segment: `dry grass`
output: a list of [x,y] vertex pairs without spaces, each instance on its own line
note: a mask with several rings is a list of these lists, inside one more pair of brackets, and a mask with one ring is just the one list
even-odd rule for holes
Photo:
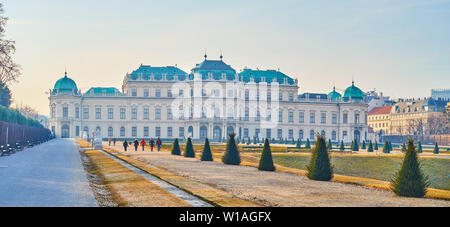
[[229,193],[206,184],[201,183],[173,173],[165,169],[158,167],[156,167],[142,161],[128,157],[119,153],[115,149],[106,148],[104,150],[128,163],[145,171],[192,194],[202,198],[207,201],[218,206],[229,207],[257,207],[261,205],[249,201],[238,198]]
[[91,147],[90,143],[89,143],[86,141],[80,138],[76,138],[76,142],[80,145],[81,148],[87,148]]
[[191,205],[169,192],[150,182],[141,176],[125,167],[112,159],[101,153],[100,151],[93,150],[85,152],[96,168],[93,172],[103,177],[104,182],[111,193],[114,201],[120,206],[141,207],[187,207]]

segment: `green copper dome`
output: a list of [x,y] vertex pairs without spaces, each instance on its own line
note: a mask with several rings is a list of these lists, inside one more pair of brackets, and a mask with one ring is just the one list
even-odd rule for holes
[[342,96],[340,93],[336,92],[335,87],[333,87],[333,91],[328,94],[329,97],[333,100],[340,100]]
[[54,88],[54,92],[63,93],[71,93],[75,92],[75,94],[78,90],[76,83],[71,79],[67,77],[67,72],[66,72],[64,77],[60,79],[55,83]]
[[352,86],[348,87],[345,91],[344,96],[344,101],[353,100],[359,100],[357,101],[363,100],[365,95],[363,91],[354,85],[354,82],[352,82]]

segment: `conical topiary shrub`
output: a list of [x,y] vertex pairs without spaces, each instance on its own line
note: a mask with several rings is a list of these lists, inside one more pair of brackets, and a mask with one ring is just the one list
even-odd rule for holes
[[359,151],[359,146],[357,141],[355,139],[354,141],[352,151]]
[[364,139],[361,147],[361,149],[364,149],[362,150],[366,149],[366,144]]
[[418,148],[418,153],[422,153],[423,151],[421,142],[419,141],[418,146],[417,150]]
[[438,143],[436,142],[433,152],[435,154],[439,154],[439,150]]
[[375,139],[375,143],[374,150],[378,151],[378,144],[376,140]]
[[311,159],[309,164],[307,167],[307,172],[308,170],[307,176],[309,179],[321,181],[330,181],[333,176],[333,172],[328,154],[324,137],[320,136],[317,136],[317,140],[315,144],[315,148],[313,149]]
[[388,144],[389,154],[393,149],[392,144],[389,140],[388,142]]
[[232,133],[229,135],[229,139],[226,146],[226,150],[222,160],[224,164],[235,165],[239,165],[241,161],[240,159],[240,155],[238,149],[238,148],[235,142],[235,135],[237,134]]
[[370,152],[373,152],[373,148],[372,141],[369,142],[368,150],[366,151]]
[[328,140],[327,148],[328,150],[332,150],[333,149],[331,139]]
[[391,181],[391,188],[395,194],[400,196],[411,197],[416,197],[420,198],[425,196],[427,189],[426,189],[429,185],[428,179],[423,173],[421,169],[421,165],[418,159],[416,151],[413,140],[408,140],[408,147],[401,167],[394,177]]
[[191,138],[188,138],[187,141],[185,150],[184,155],[184,157],[193,158],[195,158],[195,153],[193,147]]
[[264,171],[275,171],[275,168],[273,162],[272,155],[270,147],[269,141],[270,140],[266,139],[264,145],[264,147],[259,164],[259,165],[258,169]]
[[390,153],[389,146],[389,142],[387,141],[386,140],[383,148],[383,153]]
[[310,149],[311,149],[311,145],[309,139],[307,139],[306,143],[305,148]]
[[181,155],[181,152],[179,144],[177,137],[174,141],[171,154],[174,155]]
[[301,148],[301,139],[298,139],[297,141],[296,148]]
[[342,151],[346,150],[345,149],[345,146],[343,140],[341,140],[340,149]]
[[205,140],[205,142],[201,158],[201,161],[213,161],[213,159],[211,151],[209,141],[207,137]]

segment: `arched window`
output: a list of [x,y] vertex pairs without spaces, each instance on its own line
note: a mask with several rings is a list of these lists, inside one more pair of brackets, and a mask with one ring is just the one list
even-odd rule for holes
[[109,137],[113,137],[113,129],[110,125],[110,127],[108,127],[108,135]]
[[123,125],[120,129],[120,137],[125,137],[125,128]]
[[322,130],[321,132],[321,136],[326,136],[326,134],[325,130]]
[[314,130],[310,130],[310,139],[313,140],[315,139],[315,134]]

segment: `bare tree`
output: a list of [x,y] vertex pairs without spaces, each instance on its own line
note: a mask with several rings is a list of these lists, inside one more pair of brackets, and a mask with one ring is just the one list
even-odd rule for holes
[[437,113],[439,114],[434,114],[430,116],[427,120],[427,132],[432,135],[435,135],[446,134],[448,131],[447,127],[448,123],[448,118],[442,113]]
[[4,11],[2,2],[0,4],[0,83],[7,84],[17,81],[17,78],[21,75],[20,66],[13,61],[12,56],[16,50],[14,41],[5,39],[5,27],[9,18],[3,16]]
[[24,106],[19,106],[21,107],[16,106],[16,109],[23,115],[30,118],[37,120],[39,115],[37,111],[31,107],[26,105]]

